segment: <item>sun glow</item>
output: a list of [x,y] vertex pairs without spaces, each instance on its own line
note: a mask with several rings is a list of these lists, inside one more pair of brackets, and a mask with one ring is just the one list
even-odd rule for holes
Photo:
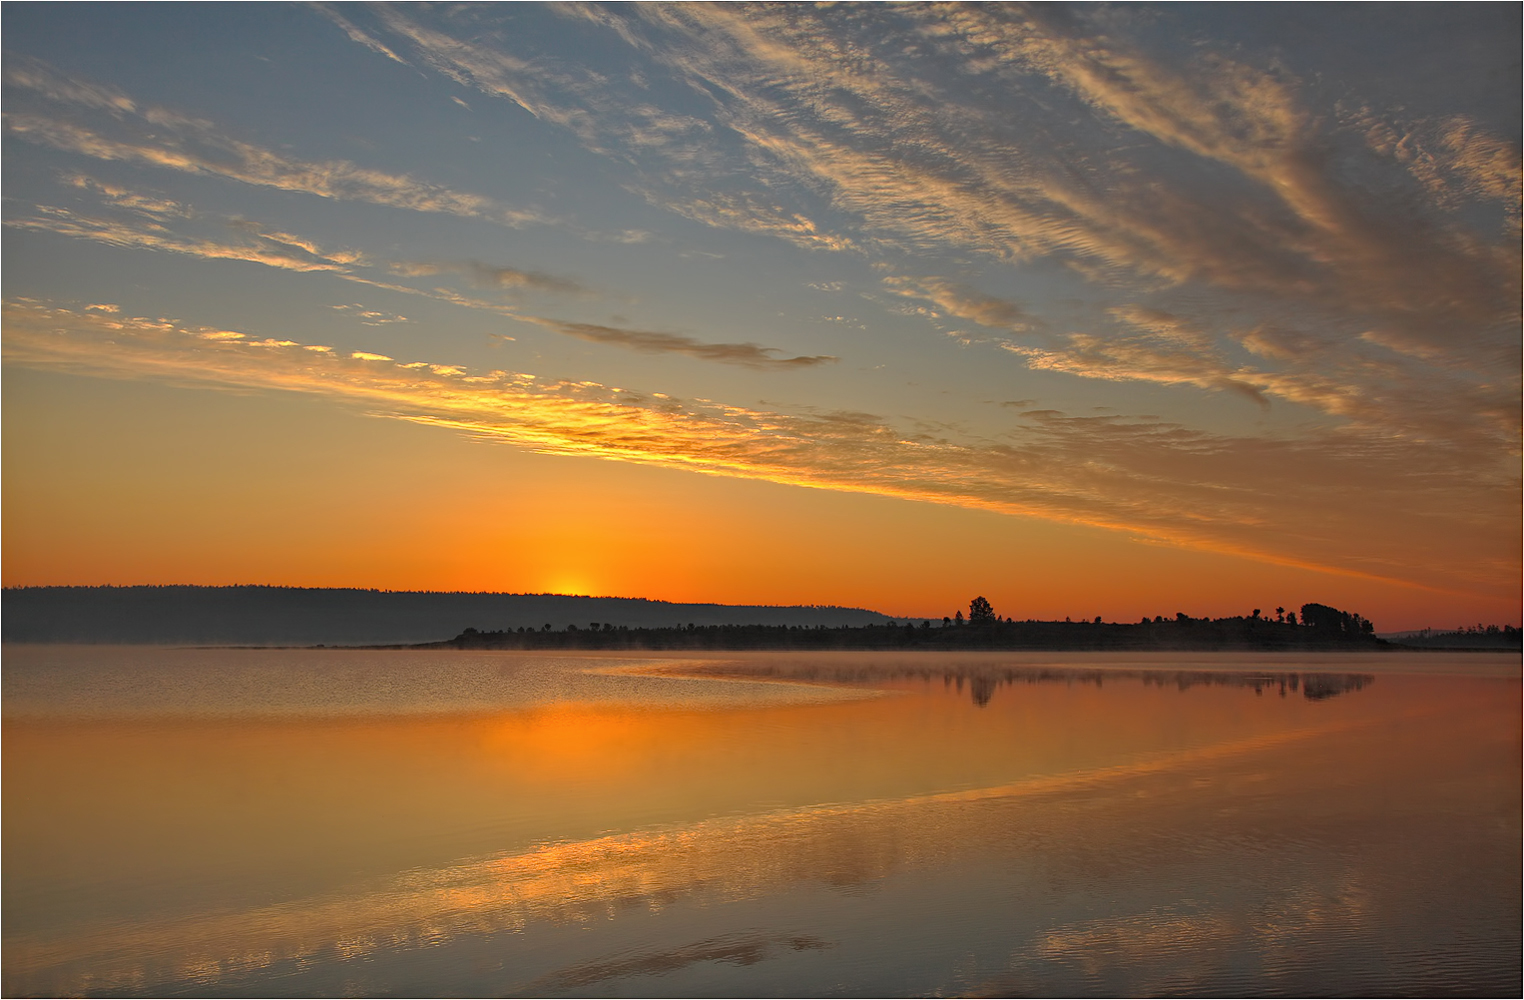
[[591,582],[591,577],[583,573],[569,572],[558,572],[548,577],[543,590],[544,593],[569,596],[605,596]]

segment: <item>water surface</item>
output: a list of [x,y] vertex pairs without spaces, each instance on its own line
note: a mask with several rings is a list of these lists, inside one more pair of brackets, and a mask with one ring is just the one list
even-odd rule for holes
[[1517,655],[766,654],[701,656],[9,646],[4,661],[4,990],[6,994],[209,995],[896,995],[1517,993],[1520,985],[1520,669]]

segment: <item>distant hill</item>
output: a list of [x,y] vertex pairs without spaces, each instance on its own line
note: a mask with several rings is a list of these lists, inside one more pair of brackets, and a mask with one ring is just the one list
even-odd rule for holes
[[634,598],[459,592],[419,592],[259,586],[135,586],[127,587],[6,587],[0,600],[0,635],[6,642],[247,645],[343,645],[421,643],[458,635],[467,627],[488,631],[576,627],[587,630],[594,623],[635,628],[733,625],[860,626],[884,623],[888,617],[866,609],[806,606],[735,606],[716,604],[680,604]]

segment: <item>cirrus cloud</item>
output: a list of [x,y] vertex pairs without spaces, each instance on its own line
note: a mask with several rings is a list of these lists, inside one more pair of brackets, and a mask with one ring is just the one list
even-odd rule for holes
[[[9,364],[119,378],[149,378],[181,384],[313,393],[372,412],[553,454],[580,455],[720,475],[871,494],[1086,524],[1264,561],[1490,596],[1510,592],[1517,582],[1505,538],[1517,538],[1517,476],[1480,463],[1458,471],[1449,448],[1333,437],[1314,441],[1212,435],[1167,422],[1111,415],[1073,416],[1051,410],[1024,410],[1005,439],[955,438],[903,430],[883,418],[863,413],[769,410],[500,370],[481,371],[430,361],[400,361],[365,351],[339,352],[282,338],[264,338],[21,299],[6,303],[4,357]],[[1367,500],[1358,510],[1344,501],[1351,487]]]

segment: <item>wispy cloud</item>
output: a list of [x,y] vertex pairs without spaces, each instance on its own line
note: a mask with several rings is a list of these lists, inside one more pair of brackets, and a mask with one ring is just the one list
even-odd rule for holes
[[[772,371],[806,368],[837,361],[836,356],[822,355],[786,357],[781,350],[748,343],[711,343],[681,334],[603,325],[526,314],[509,304],[474,298],[443,287],[423,288],[365,277],[368,260],[357,251],[325,249],[308,237],[270,229],[249,220],[223,220],[223,237],[178,235],[153,215],[147,220],[130,217],[114,219],[85,216],[60,208],[39,205],[35,216],[8,219],[5,224],[14,228],[45,231],[115,246],[181,254],[208,260],[239,261],[299,272],[322,272],[341,279],[404,294],[423,296],[464,308],[489,312],[579,339],[647,353],[678,354],[707,361]],[[449,273],[464,276],[476,286],[495,290],[536,292],[583,296],[592,294],[582,283],[568,277],[468,260],[439,262],[403,261],[386,265],[386,271],[404,278],[427,278]],[[410,321],[406,317],[352,304],[333,307],[353,313],[366,326]],[[133,206],[142,199],[123,188],[91,186],[113,205]]]
[[1091,379],[1140,382],[1230,392],[1266,406],[1277,399],[1349,421],[1344,430],[1351,434],[1419,440],[1443,440],[1476,456],[1517,453],[1520,431],[1518,408],[1520,381],[1509,349],[1473,345],[1473,357],[1445,352],[1395,329],[1368,329],[1350,338],[1267,323],[1245,329],[1208,330],[1193,320],[1156,307],[1130,303],[1109,308],[1091,330],[1061,333],[1030,317],[1019,305],[938,279],[890,278],[885,282],[897,296],[930,304],[919,309],[930,319],[961,318],[1006,336],[993,337],[999,347],[1022,358],[1029,368]]
[[518,290],[575,295],[589,295],[589,289],[573,278],[468,260],[435,262],[427,261],[403,261],[389,265],[390,270],[399,275],[410,277],[432,276],[447,273],[456,273],[466,277],[479,287],[503,290]]
[[[1027,410],[1004,441],[910,435],[868,414],[771,411],[503,371],[479,372],[427,360],[402,360],[226,331],[185,328],[167,321],[67,309],[20,299],[6,306],[6,363],[110,376],[315,393],[378,413],[557,454],[581,455],[791,484],[882,495],[1095,525],[1272,562],[1489,593],[1507,593],[1517,583],[1511,548],[1498,540],[1517,537],[1517,469],[1477,463],[1459,469],[1449,447],[1343,439],[1295,440],[1217,436],[1158,421]],[[1352,489],[1364,500],[1356,509],[1345,500]]]
[[[1159,60],[1103,10],[994,5],[803,8],[712,5],[609,7],[588,4],[557,8],[565,17],[624,41],[627,59],[594,67],[514,52],[505,35],[463,27],[500,16],[485,11],[444,21],[421,9],[389,10],[382,20],[429,67],[574,132],[587,147],[634,167],[634,187],[659,206],[712,225],[770,234],[801,245],[912,260],[931,254],[978,255],[997,266],[1046,259],[1062,265],[1111,311],[1072,335],[1051,317],[952,278],[901,276],[890,290],[931,303],[926,310],[1010,335],[1003,343],[1033,368],[1084,377],[1211,389],[1308,404],[1326,414],[1395,420],[1401,434],[1481,422],[1485,447],[1517,449],[1517,420],[1503,416],[1519,389],[1520,163],[1516,146],[1461,115],[1423,121],[1317,104],[1317,94],[1280,65],[1204,45],[1191,60]],[[1128,309],[1171,313],[1197,332],[1191,341],[1127,319]],[[1314,329],[1319,350],[1290,357],[1270,343]],[[654,73],[698,100],[667,107],[646,82]],[[1454,394],[1447,406],[1422,388],[1429,376]],[[1491,234],[1473,221],[1489,212],[1501,226]],[[1392,391],[1410,386],[1420,397],[1405,404]]]
[[141,225],[114,219],[85,216],[60,207],[38,206],[34,216],[7,219],[5,225],[18,229],[50,232],[119,247],[175,253],[211,260],[238,260],[291,271],[346,273],[360,256],[350,251],[324,252],[315,243],[282,233],[251,231],[239,241],[176,234],[160,224]]
[[74,188],[94,194],[112,207],[133,212],[157,221],[172,218],[188,218],[194,211],[186,204],[158,195],[136,192],[119,185],[103,182],[84,174],[73,174],[64,177],[64,183]]
[[648,331],[532,316],[519,316],[522,320],[539,325],[559,333],[596,343],[612,344],[648,353],[676,353],[700,359],[766,370],[778,370],[810,367],[839,361],[836,357],[827,355],[780,357],[781,351],[775,348],[766,348],[750,343],[735,344],[702,342],[688,336],[658,331]]
[[354,316],[361,324],[369,326],[381,326],[402,323],[413,323],[408,317],[379,310],[369,309],[358,302],[331,306],[334,310]]
[[[1426,217],[1431,230],[1412,230],[1413,211],[1399,199],[1378,204],[1351,168],[1368,172],[1396,159],[1418,170],[1431,196],[1426,208],[1450,209],[1466,198],[1496,202],[1506,218],[1518,218],[1520,168],[1516,148],[1463,117],[1393,126],[1369,112],[1329,116],[1304,103],[1299,83],[1279,67],[1264,68],[1208,48],[1191,64],[1163,63],[1123,36],[1100,10],[1071,12],[1043,6],[932,5],[815,10],[723,5],[604,7],[577,3],[557,10],[625,41],[630,61],[598,66],[515,53],[491,24],[498,12],[463,13],[442,23],[424,10],[385,9],[380,19],[432,69],[575,132],[589,147],[635,165],[649,197],[688,216],[819,246],[872,248],[882,243],[974,250],[1002,259],[1056,255],[1136,278],[1314,295],[1363,308],[1450,308],[1454,281],[1469,266],[1512,280],[1514,253],[1499,263],[1443,217]],[[705,109],[663,107],[643,79],[654,70],[711,99]],[[1344,155],[1351,139],[1365,149],[1365,163]],[[1495,308],[1517,296],[1484,294]]]
[[1043,321],[1032,316],[1018,303],[985,294],[962,283],[939,277],[918,278],[903,276],[892,276],[884,279],[884,284],[895,294],[906,297],[926,299],[947,315],[972,321],[986,328],[1004,330],[1014,333],[1027,333],[1044,327]]
[[94,127],[33,111],[8,111],[5,120],[7,132],[14,137],[102,161],[125,161],[186,173],[217,176],[247,184],[341,200],[357,201],[410,210],[487,219],[512,227],[548,222],[539,211],[508,206],[486,196],[460,191],[405,175],[363,167],[344,160],[311,161],[296,159],[221,133],[210,123],[161,108],[142,107],[126,95],[103,87],[62,77],[39,63],[29,61],[6,68],[5,83],[70,109],[105,112],[105,121]]
[[1261,404],[1266,404],[1260,374],[1246,367],[1232,365],[1217,351],[1214,339],[1189,322],[1161,310],[1129,306],[1110,309],[1113,319],[1130,332],[1122,335],[1100,336],[1081,333],[1066,334],[1063,349],[1049,350],[1004,343],[1004,348],[1025,357],[1032,368],[1063,371],[1089,378],[1144,381],[1165,385],[1191,385],[1201,388],[1237,392]]
[[402,65],[410,65],[392,50],[373,36],[363,31],[347,18],[327,4],[314,2],[309,5],[340,28],[351,40]]

